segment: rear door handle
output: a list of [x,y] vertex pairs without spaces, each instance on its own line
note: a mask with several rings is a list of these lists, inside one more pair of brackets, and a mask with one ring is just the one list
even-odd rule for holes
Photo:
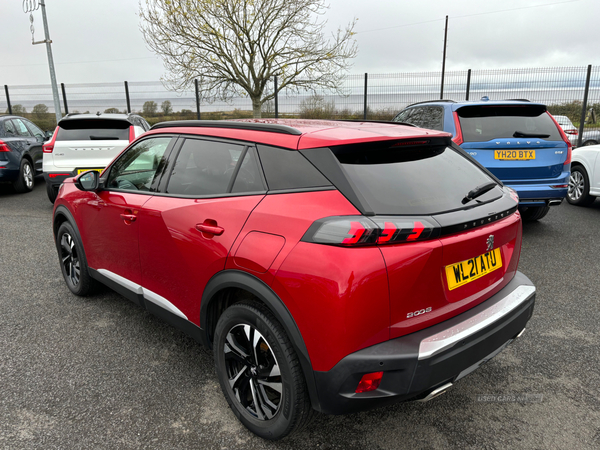
[[124,221],[129,222],[133,222],[136,220],[137,216],[133,214],[120,214],[120,216]]
[[210,225],[205,223],[201,223],[196,225],[196,229],[201,232],[218,236],[222,235],[225,229],[221,227],[216,225]]

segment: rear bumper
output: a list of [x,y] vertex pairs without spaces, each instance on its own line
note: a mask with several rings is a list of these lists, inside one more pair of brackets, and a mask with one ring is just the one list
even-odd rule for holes
[[0,182],[11,182],[17,180],[19,176],[20,170],[20,160],[16,158],[13,152],[2,152],[0,155]]
[[[321,412],[333,414],[341,414],[374,408],[401,401],[422,398],[438,387],[456,381],[474,370],[497,354],[523,330],[532,314],[535,300],[535,288],[529,279],[518,271],[513,280],[499,292],[481,304],[451,319],[421,331],[366,348],[345,357],[328,372],[314,372]],[[379,388],[373,391],[357,394],[355,390],[363,374],[383,371],[383,377]]]
[[546,204],[547,206],[549,200],[562,200],[567,196],[568,187],[552,187],[555,186],[565,186],[569,184],[570,171],[564,171],[559,178],[536,180],[530,180],[521,182],[512,180],[508,181],[503,181],[504,184],[514,189],[519,195],[519,204],[522,206],[536,206]]

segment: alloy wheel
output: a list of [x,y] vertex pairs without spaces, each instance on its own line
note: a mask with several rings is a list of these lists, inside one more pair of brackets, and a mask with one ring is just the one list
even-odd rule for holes
[[23,178],[26,185],[29,190],[33,187],[33,173],[30,165],[28,164],[24,164],[23,171]]
[[237,400],[248,413],[258,420],[268,420],[273,418],[279,410],[282,403],[282,382],[279,364],[270,346],[262,334],[249,324],[237,324],[230,329],[226,336],[224,347],[225,364],[229,385]]
[[80,281],[80,276],[81,272],[79,256],[75,245],[75,241],[69,233],[63,233],[60,244],[61,248],[61,260],[66,276],[73,286],[77,286]]
[[582,173],[578,171],[572,171],[570,176],[569,183],[568,191],[567,196],[573,201],[578,201],[582,196],[585,185],[585,181],[584,177]]

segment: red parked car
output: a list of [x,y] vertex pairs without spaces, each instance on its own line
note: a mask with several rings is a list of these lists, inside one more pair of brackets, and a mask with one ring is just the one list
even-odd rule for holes
[[522,333],[533,311],[536,290],[529,279],[517,270],[522,236],[517,196],[451,141],[450,134],[398,124],[287,120],[188,121],[157,124],[123,151],[102,173],[90,171],[64,181],[55,202],[53,227],[63,275],[70,290],[77,295],[88,295],[100,281],[213,349],[217,373],[223,391],[235,415],[252,431],[263,438],[278,439],[306,425],[314,410],[338,415],[411,399],[428,400],[446,391],[453,383],[486,362]]

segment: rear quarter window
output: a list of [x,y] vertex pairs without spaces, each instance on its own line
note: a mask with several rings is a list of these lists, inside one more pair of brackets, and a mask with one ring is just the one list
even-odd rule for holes
[[129,129],[130,123],[126,121],[115,120],[89,119],[72,120],[60,122],[56,140],[59,141],[114,140],[129,140]]
[[561,134],[544,107],[539,105],[518,105],[512,106],[478,105],[463,107],[457,110],[463,136],[464,142],[485,142],[493,139],[527,137],[544,139],[550,141],[562,141]]

